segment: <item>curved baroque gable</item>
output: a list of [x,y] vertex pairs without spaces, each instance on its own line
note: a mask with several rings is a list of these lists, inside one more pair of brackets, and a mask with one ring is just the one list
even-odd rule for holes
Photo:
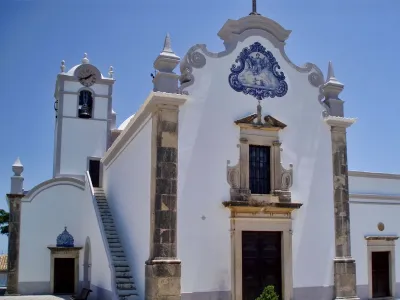
[[323,99],[322,86],[324,82],[324,78],[322,72],[315,64],[307,63],[302,66],[295,65],[287,56],[284,48],[286,40],[291,32],[286,30],[273,20],[260,16],[248,16],[237,20],[228,20],[218,34],[224,40],[225,50],[219,53],[215,53],[208,51],[207,46],[203,44],[198,44],[190,48],[180,64],[181,75],[180,80],[181,84],[180,89],[180,93],[187,94],[189,93],[185,90],[194,83],[195,79],[193,74],[193,70],[203,68],[207,63],[207,57],[214,58],[224,57],[230,54],[235,50],[238,43],[251,36],[259,36],[268,39],[280,52],[285,61],[298,72],[303,73],[308,73],[308,80],[311,85],[319,89],[319,93],[318,102],[326,109],[325,105],[320,101]]

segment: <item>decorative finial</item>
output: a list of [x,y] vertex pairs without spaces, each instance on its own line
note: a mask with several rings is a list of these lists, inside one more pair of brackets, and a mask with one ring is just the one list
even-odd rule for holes
[[109,77],[109,78],[113,78],[113,72],[114,74],[113,68],[111,65],[109,68],[109,73],[108,71]]
[[328,69],[326,81],[324,85],[325,86],[331,84],[329,85],[334,85],[338,88],[339,87],[342,91],[344,86],[344,85],[337,80],[335,76],[332,62],[330,60],[328,67]]
[[65,61],[63,60],[62,59],[60,68],[62,73],[64,73],[65,69]]
[[334,71],[333,66],[331,61],[330,61],[328,66],[327,81],[329,81],[331,79],[336,79],[334,73]]
[[252,13],[251,11],[250,15],[259,15],[261,14],[257,13],[257,0],[252,0]]
[[21,176],[22,173],[24,169],[22,164],[19,158],[20,157],[18,157],[12,166],[12,171],[14,172],[14,176]]
[[340,93],[344,90],[344,85],[340,82],[339,82],[335,76],[332,62],[329,62],[326,82],[324,84],[322,87],[323,91],[325,97],[324,102],[327,106],[329,115],[339,117],[344,117],[344,105],[343,107],[344,102],[339,97]]
[[88,64],[89,62],[88,56],[87,53],[84,53],[84,57],[82,59],[82,64]]
[[173,53],[173,51],[171,47],[171,41],[169,33],[167,33],[165,38],[163,52]]

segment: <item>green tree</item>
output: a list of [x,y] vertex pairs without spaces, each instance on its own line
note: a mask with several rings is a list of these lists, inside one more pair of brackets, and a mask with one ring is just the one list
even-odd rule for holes
[[279,296],[276,293],[274,289],[274,286],[270,285],[266,287],[265,287],[262,293],[256,300],[279,300]]
[[2,209],[0,209],[0,234],[7,235],[8,237],[9,231],[9,213]]

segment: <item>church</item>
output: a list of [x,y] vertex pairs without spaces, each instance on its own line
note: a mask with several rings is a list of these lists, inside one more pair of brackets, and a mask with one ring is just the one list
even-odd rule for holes
[[228,20],[218,33],[226,50],[218,53],[211,53],[204,44],[193,45],[182,59],[174,53],[170,35],[166,36],[163,48],[154,62],[153,88],[137,112],[118,126],[113,108],[113,91],[115,82],[112,66],[104,76],[85,53],[80,64],[68,69],[63,61],[56,79],[54,97],[55,120],[53,177],[30,188],[23,186],[23,157],[12,165],[11,188],[7,198],[10,210],[7,295],[78,294],[84,287],[92,291],[88,299],[111,300],[255,300],[266,286],[272,285],[280,300],[393,299],[400,296],[400,266],[396,261],[396,246],[399,233],[400,175],[348,170],[346,133],[356,122],[356,118],[344,114],[344,100],[340,95],[344,87],[330,62],[324,76],[320,68],[311,63],[296,66],[285,53],[285,44],[291,32],[272,20],[259,14],[254,0],[252,14],[236,20]]

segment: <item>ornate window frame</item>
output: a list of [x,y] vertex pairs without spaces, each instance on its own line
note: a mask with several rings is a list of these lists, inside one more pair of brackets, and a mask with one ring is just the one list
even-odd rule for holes
[[[240,137],[238,146],[240,153],[239,161],[235,166],[231,166],[228,160],[227,173],[227,179],[231,188],[230,193],[231,197],[230,201],[245,201],[250,200],[276,203],[279,202],[291,202],[291,194],[289,190],[293,182],[293,167],[290,163],[289,170],[283,167],[281,161],[281,143],[279,137],[279,132],[287,126],[270,115],[264,116],[264,123],[261,119],[261,106],[259,105],[257,114],[253,114],[247,117],[234,121],[240,128]],[[271,147],[270,156],[270,168],[271,192],[267,195],[251,194],[249,187],[249,145],[267,146]]]
[[396,236],[366,236],[365,239],[367,242],[367,247],[368,269],[368,294],[369,299],[373,299],[372,270],[372,252],[389,252],[390,261],[389,265],[390,271],[390,288],[391,296],[388,298],[384,298],[389,300],[394,298],[396,294],[396,285],[395,252],[395,242],[400,237]]

